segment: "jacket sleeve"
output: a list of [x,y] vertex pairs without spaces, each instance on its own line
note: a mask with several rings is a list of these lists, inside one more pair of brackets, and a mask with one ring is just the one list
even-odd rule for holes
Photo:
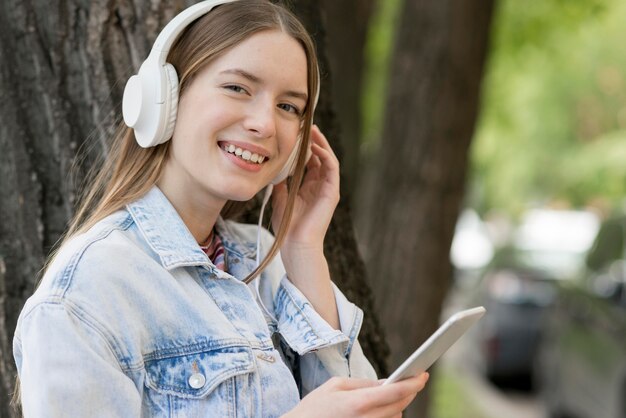
[[23,413],[26,418],[51,417],[140,417],[141,403],[140,396],[132,380],[124,374],[110,345],[101,328],[75,306],[54,301],[39,303],[20,318],[13,343],[14,355],[20,380],[20,389]]
[[[340,330],[334,329],[317,313],[309,301],[287,277],[279,255],[277,255],[264,272],[257,288],[262,304],[271,315],[281,341],[279,347],[283,353],[287,363],[291,367],[301,392],[302,397],[334,376],[365,378],[376,379],[376,373],[363,353],[358,341],[358,336],[363,320],[363,311],[348,300],[336,286],[332,284],[340,322]],[[266,230],[264,248],[270,248],[273,237]]]
[[275,297],[274,306],[278,330],[281,337],[297,355],[301,396],[304,396],[334,376],[376,379],[376,373],[364,354],[358,341],[358,336],[363,318],[363,311],[348,300],[333,283],[333,288],[339,315],[341,330],[334,329],[316,312],[303,294],[284,275]]

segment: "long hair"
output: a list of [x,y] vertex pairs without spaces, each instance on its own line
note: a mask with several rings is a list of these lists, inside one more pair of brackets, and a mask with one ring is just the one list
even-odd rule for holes
[[[175,67],[179,77],[179,89],[181,97],[196,75],[215,59],[254,34],[268,30],[280,30],[298,41],[304,50],[307,60],[307,76],[308,98],[302,119],[298,154],[293,174],[288,186],[287,202],[281,223],[275,230],[275,241],[260,265],[244,279],[246,284],[258,276],[278,252],[288,230],[298,189],[303,177],[306,163],[306,151],[309,145],[315,96],[319,83],[318,62],[313,42],[305,28],[291,12],[266,0],[242,0],[220,5],[188,26],[174,43],[166,60]],[[133,130],[121,123],[113,140],[110,150],[104,162],[85,189],[76,212],[58,248],[71,237],[86,231],[99,221],[146,194],[159,180],[169,153],[170,141],[151,148],[143,149],[136,143]],[[226,217],[242,210],[246,202],[228,201],[221,213]],[[46,266],[50,264],[56,252],[54,250]]]
[[[294,15],[287,10],[266,0],[242,0],[220,5],[188,26],[172,46],[167,61],[175,67],[179,77],[179,93],[181,97],[195,75],[219,56],[254,34],[267,30],[279,30],[294,38],[303,47],[307,60],[307,76],[308,98],[302,119],[301,139],[292,179],[288,185],[287,203],[282,220],[276,231],[274,243],[260,265],[245,278],[246,284],[258,276],[278,252],[289,226],[298,189],[303,177],[306,163],[306,151],[309,145],[315,98],[319,83],[318,63],[314,45],[307,31]],[[120,123],[112,142],[110,149],[101,166],[93,166],[88,176],[91,180],[85,184],[78,208],[62,238],[51,253],[41,271],[42,276],[55,258],[63,244],[76,235],[85,232],[99,221],[146,194],[159,180],[169,152],[170,141],[151,148],[143,149],[136,143],[133,130]],[[242,210],[246,202],[229,201],[221,212],[225,215]],[[20,406],[19,377],[16,375],[16,384],[11,403],[19,412]]]

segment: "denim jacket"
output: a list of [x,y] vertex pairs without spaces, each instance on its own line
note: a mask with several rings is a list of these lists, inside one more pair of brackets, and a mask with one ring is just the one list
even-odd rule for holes
[[[87,232],[72,239],[64,245],[45,275],[35,294],[28,300],[20,315],[13,343],[14,355],[21,382],[22,406],[27,417],[278,417],[295,407],[300,398],[333,376],[376,378],[373,369],[363,354],[357,339],[362,320],[362,311],[353,304],[333,285],[342,330],[335,330],[315,311],[305,297],[287,278],[279,256],[248,286],[241,281],[255,266],[257,227],[219,219],[216,227],[225,248],[229,274],[217,269],[200,248],[173,207],[158,188],[154,187],[144,197],[102,220]],[[265,251],[271,247],[273,237],[264,229],[261,248]]]

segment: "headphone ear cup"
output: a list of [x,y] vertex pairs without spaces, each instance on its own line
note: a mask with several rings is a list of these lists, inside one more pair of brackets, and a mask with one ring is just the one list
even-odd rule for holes
[[165,113],[163,116],[165,119],[165,126],[163,134],[155,144],[156,145],[168,141],[172,136],[176,121],[177,115],[179,88],[179,82],[176,70],[170,63],[165,63],[164,70],[166,74],[168,95],[164,104],[165,108]]
[[[178,77],[175,69],[170,63],[157,67],[152,61],[145,61],[138,74],[130,78],[126,85],[123,100],[123,114],[125,123],[134,130],[135,139],[141,147],[148,148],[165,142],[171,138],[175,125],[178,101]],[[162,86],[158,90],[164,93],[160,100],[155,86]]]
[[[299,145],[301,141],[301,137],[299,137],[298,140],[287,161],[279,173],[271,182],[271,184],[276,185],[280,183],[285,180],[288,176],[292,175],[295,169],[295,162],[298,155]],[[306,155],[305,164],[308,162],[312,155],[311,147],[308,147]]]
[[298,146],[296,146],[290,155],[287,161],[278,174],[271,182],[271,184],[276,185],[280,183],[286,179],[290,175],[291,169],[297,156]]

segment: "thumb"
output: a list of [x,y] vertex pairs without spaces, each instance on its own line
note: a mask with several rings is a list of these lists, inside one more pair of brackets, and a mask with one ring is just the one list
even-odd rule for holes
[[340,389],[347,390],[353,390],[358,389],[378,386],[381,384],[380,381],[370,379],[350,378],[345,378],[340,381],[338,385]]

